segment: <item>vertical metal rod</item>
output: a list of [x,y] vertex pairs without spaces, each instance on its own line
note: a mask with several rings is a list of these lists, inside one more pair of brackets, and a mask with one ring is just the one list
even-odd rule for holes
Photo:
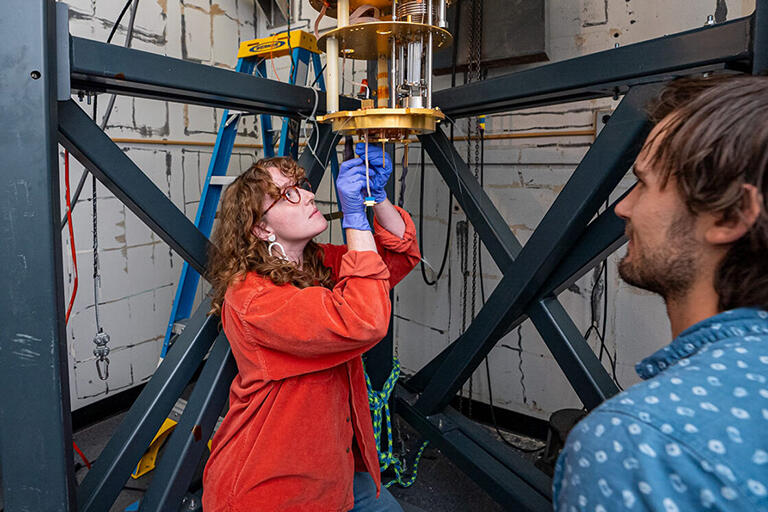
[[327,84],[326,105],[326,109],[328,113],[338,112],[339,108],[339,47],[337,38],[333,37],[329,37],[327,42],[326,55],[326,80]]
[[39,510],[76,511],[69,381],[65,326],[65,298],[61,232],[59,228],[60,200],[57,146],[57,76],[55,3],[51,0],[10,0],[3,3],[6,14],[0,17],[0,60],[3,64],[3,89],[0,98],[0,147],[3,157],[0,169],[0,270],[0,351],[0,460],[2,466],[3,504],[6,511]]
[[427,21],[428,25],[430,25],[430,32],[429,32],[426,44],[426,53],[424,69],[426,84],[426,108],[431,110],[432,106],[431,93],[432,95],[432,79],[433,39],[433,35],[431,31],[431,25],[433,25],[433,13],[432,0],[428,0]]
[[397,66],[396,43],[396,39],[393,35],[391,39],[391,54],[390,59],[389,82],[390,83],[389,100],[390,108],[397,108],[397,92],[396,88],[397,76]]
[[337,23],[338,29],[349,25],[349,11],[350,7],[349,4],[349,0],[338,0],[337,9]]
[[398,86],[403,85],[406,79],[405,72],[405,45],[401,44],[399,47],[398,64]]
[[[446,21],[446,0],[438,0],[438,21],[437,25],[441,28],[445,28],[447,24]],[[457,7],[458,10],[458,4]]]

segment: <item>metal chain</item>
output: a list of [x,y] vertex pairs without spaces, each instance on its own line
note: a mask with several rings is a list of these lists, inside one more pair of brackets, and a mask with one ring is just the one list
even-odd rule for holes
[[[464,220],[456,222],[457,240],[457,247],[459,252],[460,268],[462,279],[461,310],[462,308],[461,323],[461,334],[465,334],[467,322],[467,283],[468,275],[467,262],[468,256],[467,252],[468,246],[468,222]],[[463,385],[459,390],[459,412],[462,412],[463,398]]]
[[[482,42],[483,30],[483,0],[472,0],[472,23],[473,29],[468,47],[468,53],[467,60],[468,70],[467,83],[481,79]],[[467,156],[474,166],[473,172],[475,179],[479,179],[480,165],[480,123],[478,117],[474,117],[469,120],[470,126],[468,132],[469,138],[468,154],[471,146],[475,154]],[[479,238],[477,232],[473,229],[471,289],[471,316],[474,321],[476,311],[477,281]],[[469,377],[469,395],[468,416],[472,418],[473,374]]]
[[[94,305],[95,320],[97,332],[93,340],[95,346],[93,353],[96,358],[95,362],[98,376],[101,380],[106,381],[109,377],[109,358],[107,357],[110,351],[108,344],[110,340],[110,336],[104,332],[101,326],[99,317],[100,287],[100,280],[98,250],[98,229],[97,206],[97,184],[95,175],[92,175],[92,205],[93,269]],[[94,119],[96,118],[96,100],[94,97],[94,103],[93,107]]]

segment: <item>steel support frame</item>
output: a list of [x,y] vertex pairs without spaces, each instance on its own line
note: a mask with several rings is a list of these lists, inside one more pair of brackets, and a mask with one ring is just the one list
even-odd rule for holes
[[426,150],[450,187],[504,276],[476,317],[436,370],[423,390],[416,407],[428,416],[443,409],[507,330],[510,324],[526,313],[534,323],[585,406],[591,409],[619,390],[557,300],[544,301],[537,294],[549,276],[565,256],[629,168],[650,128],[644,109],[646,103],[658,90],[658,86],[636,86],[628,93],[524,247],[520,244],[441,130],[421,138]]
[[0,171],[0,323],[0,454],[4,507],[9,512],[24,510],[73,510],[75,501],[69,383],[65,328],[65,302],[61,231],[59,225],[59,180],[56,132],[57,65],[55,7],[52,1],[11,0],[3,4],[6,14],[0,17],[0,59],[3,63],[0,103],[0,146],[3,156]]
[[[325,113],[325,92],[319,92],[315,95],[311,88],[284,83],[264,78],[133,49],[125,48],[73,36],[70,41],[72,89],[109,93],[229,109],[237,111],[294,117],[311,115],[317,97],[317,114]],[[340,96],[340,108],[345,109],[359,108],[359,100]]]
[[[0,107],[4,120],[1,139],[6,163],[1,179],[0,232],[4,234],[2,284],[6,292],[2,304],[3,335],[0,339],[0,382],[6,392],[0,406],[0,453],[6,510],[101,510],[109,508],[131,470],[218,333],[204,302],[139,398],[76,493],[73,474],[65,338],[56,136],[82,163],[197,270],[205,269],[207,241],[125,156],[72,101],[56,103],[56,41],[53,0],[13,1],[13,18],[0,21],[8,82]],[[435,102],[453,118],[622,93],[632,86],[703,70],[765,71],[766,0],[758,0],[757,15],[742,19],[436,93]],[[542,222],[537,243],[523,248],[504,230],[492,208],[470,183],[455,181],[453,190],[472,219],[495,258],[533,271],[523,280],[509,278],[504,284],[516,295],[516,305],[502,308],[494,296],[489,303],[505,316],[492,334],[496,336],[527,311],[547,337],[561,343],[575,367],[587,356],[568,344],[569,335],[560,327],[565,320],[552,294],[572,278],[562,268],[582,272],[621,241],[619,226],[607,213],[586,225],[604,191],[591,193],[589,202],[562,200],[562,212],[578,214],[559,231],[552,221]],[[69,70],[75,90],[105,92],[277,115],[308,115],[314,107],[314,94],[308,88],[293,86],[203,65],[71,37]],[[490,343],[491,336],[478,343],[466,335],[447,353],[417,401],[404,409],[413,424],[428,433],[437,444],[452,437],[423,423],[425,410],[438,410],[461,377],[447,375],[452,354],[470,348],[471,359],[477,359]],[[200,426],[200,435],[207,433],[233,362],[219,337],[201,376],[211,387],[197,391],[184,424]],[[314,185],[318,185],[338,137],[326,125],[317,128],[300,159]],[[445,445],[450,454],[468,461],[486,459],[474,446],[492,454],[494,447],[462,425],[462,440]],[[156,482],[158,502],[170,503],[189,476],[177,468],[166,468],[171,481]],[[583,396],[610,395],[610,387],[588,367],[574,370],[584,381]],[[192,460],[199,448],[186,432],[169,441],[184,460]],[[490,477],[486,462],[476,464],[475,478],[494,486],[507,475],[503,470]],[[458,177],[466,165],[454,154],[447,169]],[[546,498],[535,472],[521,479]],[[358,100],[341,97],[342,109],[356,109]],[[445,137],[439,133],[423,140],[437,147]],[[550,257],[540,262],[530,246]],[[324,94],[319,95],[318,114],[323,112]],[[529,493],[522,489],[512,493],[524,497]],[[570,247],[578,247],[570,256],[564,255]],[[9,466],[22,458],[24,466]],[[451,416],[450,409],[435,414]]]
[[629,168],[650,128],[643,108],[667,80],[686,75],[713,71],[765,73],[768,64],[762,64],[768,51],[768,1],[759,0],[755,15],[719,25],[707,27],[436,92],[434,101],[451,118],[528,108],[621,94],[626,96],[525,246],[521,246],[442,131],[419,138],[504,276],[466,332],[399,388],[399,393],[416,392],[408,399],[398,398],[398,409],[408,422],[432,441],[506,507],[546,510],[548,505],[535,505],[528,489],[511,500],[505,485],[521,481],[514,463],[500,469],[497,458],[487,457],[504,449],[503,443],[480,443],[471,436],[456,436],[455,430],[440,423],[446,414],[455,414],[447,404],[501,337],[529,317],[585,406],[591,409],[618,389],[556,297],[562,291],[624,243],[624,223],[613,212],[616,203],[598,216],[597,212]]
[[[106,510],[111,506],[137,462],[195,371],[204,365],[180,424],[167,443],[175,458],[161,461],[143,510],[175,509],[191,478],[189,467],[199,460],[221,410],[236,368],[226,338],[218,332],[216,318],[207,316],[209,303],[204,300],[79,487],[75,485],[64,325],[64,300],[58,176],[57,139],[93,174],[199,273],[205,270],[209,241],[73,101],[56,101],[56,44],[54,2],[50,0],[16,1],[14,18],[2,21],[2,33],[10,36],[3,49],[13,81],[1,100],[4,160],[0,232],[4,233],[2,281],[8,300],[3,300],[3,335],[0,339],[0,380],[6,393],[0,405],[0,459],[4,464],[3,478],[5,510]],[[308,89],[142,52],[130,52],[115,59],[117,47],[71,37],[70,67],[73,87],[252,111],[293,115],[312,112],[315,95]],[[338,138],[324,125],[311,138],[312,150],[326,164]],[[300,158],[315,185],[319,184],[325,168],[307,149]],[[110,62],[125,64],[125,71],[113,73]],[[349,108],[356,108],[357,100],[341,100]],[[215,90],[206,88],[205,82],[217,84]]]
[[[623,93],[634,85],[661,82],[697,71],[702,72],[731,68],[747,72],[751,71],[753,53],[761,53],[753,42],[753,35],[762,33],[761,29],[766,23],[757,24],[753,15],[724,23],[705,27],[591,54],[456,87],[437,91],[433,95],[433,101],[451,118],[510,111],[518,109],[591,99]],[[762,0],[758,0],[757,16],[761,15]]]

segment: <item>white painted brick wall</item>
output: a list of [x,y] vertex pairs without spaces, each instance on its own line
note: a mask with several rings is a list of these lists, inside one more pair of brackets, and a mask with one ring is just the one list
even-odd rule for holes
[[[99,238],[102,279],[100,315],[104,329],[112,336],[110,379],[106,384],[96,378],[91,341],[95,332],[91,270],[91,201],[83,201],[73,213],[80,274],[79,292],[67,331],[74,409],[146,380],[156,366],[182,260],[100,184],[98,188]],[[160,145],[158,139],[213,142],[222,112],[216,109],[122,97],[117,100],[107,132],[113,137],[146,139],[146,143],[119,143],[128,155],[190,219],[194,217],[213,148],[209,146]],[[755,0],[681,0],[673,3],[659,0],[549,0],[549,58],[556,61],[697,27],[719,8],[727,7],[727,20],[750,14]],[[147,51],[233,69],[239,41],[268,35],[262,15],[250,0],[148,0],[140,3],[133,46]],[[521,242],[525,242],[591,144],[590,136],[559,137],[487,141],[485,151],[485,184],[487,192]],[[461,333],[461,283],[455,225],[464,215],[456,210],[451,231],[452,243],[446,273],[435,288],[425,286],[417,268],[397,287],[394,307],[396,344],[405,372],[415,372]],[[489,356],[495,405],[544,418],[561,407],[580,407],[579,400],[529,321],[515,331],[503,339]],[[661,300],[622,284],[615,273],[617,256],[609,258],[607,350],[618,357],[617,378],[624,386],[636,382],[633,363],[668,342],[669,334]],[[488,134],[591,129],[595,110],[616,106],[610,98],[487,117]],[[427,161],[424,202],[425,257],[436,267],[441,261],[447,218],[447,190],[434,167]],[[104,41],[123,0],[71,0],[71,34]],[[582,330],[587,330],[592,273],[559,298]],[[405,205],[418,222],[420,149],[416,143],[411,150]],[[295,27],[310,30],[316,14],[306,0],[294,0]],[[255,161],[254,149],[235,148],[228,174],[237,174]],[[260,143],[257,117],[242,119],[237,143]],[[360,87],[351,83],[365,77],[364,66],[347,60],[343,91],[355,94]],[[487,253],[483,252],[483,282],[488,296],[502,276]],[[472,381],[475,397],[487,402],[488,386],[483,365]],[[316,193],[323,212],[337,209],[326,204],[336,200],[327,178]],[[291,64],[285,56],[274,61],[276,72],[285,81]],[[341,241],[339,221],[317,239]],[[72,284],[72,269],[67,246],[63,258],[69,292]],[[125,36],[126,17],[113,42],[121,45]],[[82,169],[73,159],[71,182],[75,183]],[[449,86],[449,77],[436,77],[435,89]],[[466,143],[458,141],[459,154],[466,155]],[[202,285],[198,291],[198,301],[209,287]],[[330,27],[334,21],[326,18],[320,28]],[[276,78],[272,66],[267,66],[268,77]],[[511,69],[491,70],[491,77]],[[102,114],[107,98],[98,99]],[[82,197],[90,198],[90,181]]]
[[[97,189],[98,219],[101,280],[99,313],[102,326],[110,336],[110,379],[104,383],[96,376],[92,339],[96,332],[92,272],[92,240],[91,185],[89,179],[74,213],[75,241],[78,253],[79,289],[67,330],[72,406],[76,409],[122,389],[134,386],[148,379],[156,369],[182,263],[181,259],[100,183]],[[159,144],[161,140],[214,142],[222,110],[138,98],[118,97],[107,128],[110,137],[146,140],[146,143],[119,143],[120,147],[167,196],[193,221],[213,147]],[[146,0],[139,3],[134,31],[133,48],[233,69],[240,40],[255,38],[255,10],[253,2],[242,0],[211,1],[207,0]],[[116,17],[124,4],[123,0],[75,0],[70,3],[70,34],[105,42]],[[65,233],[65,275],[67,300],[71,292],[74,278],[69,253],[69,236]],[[258,143],[252,119],[243,123],[238,143]],[[228,172],[237,174],[254,160],[233,156]],[[129,17],[127,13],[113,40],[114,44],[123,45]],[[73,189],[83,168],[71,157],[71,182]],[[98,120],[102,117],[109,97],[100,94]],[[90,114],[92,107],[82,101],[81,107]],[[198,303],[208,287],[202,286],[197,299]],[[62,205],[64,191],[62,172]]]

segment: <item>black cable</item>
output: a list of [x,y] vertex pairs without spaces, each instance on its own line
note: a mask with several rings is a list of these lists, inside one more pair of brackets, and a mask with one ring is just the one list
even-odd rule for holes
[[537,452],[545,448],[546,445],[536,448],[524,448],[508,440],[499,429],[494,410],[492,390],[490,383],[491,383],[489,365],[487,356],[485,360],[486,373],[489,385],[489,396],[491,416],[494,428],[497,434],[504,443],[517,450],[526,453],[532,453]]
[[114,36],[119,26],[121,21],[128,9],[130,7],[134,0],[127,0],[127,1],[115,22],[106,41],[108,45]]
[[401,209],[404,207],[404,199],[406,188],[406,179],[408,172],[408,150],[406,145],[405,151],[404,149],[403,154],[401,165],[400,188],[398,196],[398,205]]
[[[423,261],[420,261],[420,269],[422,277],[425,283],[430,286],[436,285],[443,273],[448,259],[450,244],[450,237],[452,222],[452,214],[453,208],[452,199],[452,195],[449,189],[449,203],[447,227],[444,249],[441,263],[435,279],[431,281],[426,277],[425,265]],[[421,152],[421,170],[420,183],[419,206],[419,249],[423,258],[423,244],[424,232],[423,230],[424,204],[425,159],[426,155],[422,145]]]
[[291,63],[291,70],[289,78],[289,82],[293,78],[293,74],[295,70],[295,63],[292,51],[291,40],[291,5],[293,0],[288,0],[287,9],[287,30],[288,34],[287,41]]
[[320,71],[317,75],[314,80],[309,87],[311,88],[314,87],[314,86],[321,77],[326,68],[326,64],[325,66],[324,64]]
[[[524,448],[508,440],[501,432],[496,417],[493,402],[493,395],[489,364],[487,355],[485,358],[485,364],[489,395],[489,405],[493,426],[498,436],[504,443],[513,448],[524,453],[534,453],[539,451],[546,447],[546,445],[538,448]],[[479,181],[482,190],[484,183],[484,130],[479,130],[480,142],[480,160]],[[484,286],[482,264],[482,248],[480,248],[478,258],[478,268],[480,276],[480,283],[481,301],[484,306],[486,301]],[[522,352],[520,352],[521,363],[522,361]],[[519,330],[517,335],[521,336]]]
[[[605,352],[610,367],[612,379],[620,390],[624,389],[619,382],[616,374],[617,368],[617,359],[615,355],[612,357],[606,345],[607,315],[607,288],[608,284],[607,259],[602,261],[600,266],[596,274],[596,279],[590,293],[590,325],[583,336],[587,341],[593,332],[600,342],[600,348],[598,354],[598,358],[601,363]],[[602,325],[598,324],[596,316],[597,312],[595,305],[595,299],[599,289],[601,278],[604,284],[603,297],[603,310]]]
[[[449,201],[448,220],[446,232],[446,240],[442,260],[435,278],[432,282],[426,277],[425,265],[423,261],[420,261],[420,271],[424,282],[429,286],[436,285],[443,273],[448,257],[450,245],[450,236],[452,224],[453,200],[453,195],[449,188]],[[452,89],[456,84],[456,74],[459,30],[460,32],[459,24],[461,17],[461,2],[459,1],[455,11],[454,20],[454,30],[455,28],[454,44],[452,48],[452,60],[451,83]],[[421,155],[420,200],[419,203],[419,248],[423,258],[423,205],[424,189],[425,167],[425,151],[422,144]],[[450,130],[450,136],[451,146],[454,142],[454,123],[451,123]]]
[[[82,174],[72,196],[70,211],[73,211],[78,202],[87,177],[89,173],[88,169],[84,169]],[[133,4],[134,0],[128,0],[114,24],[106,42],[110,43],[128,7]],[[135,0],[135,4],[129,24],[126,42],[126,46],[129,46],[129,42],[132,36],[135,19],[135,13],[138,7],[138,0]],[[111,109],[114,104],[115,94],[110,100],[110,104],[100,127],[104,129]],[[64,214],[61,221],[61,229],[63,230],[69,218]],[[94,117],[94,122],[97,120]]]

